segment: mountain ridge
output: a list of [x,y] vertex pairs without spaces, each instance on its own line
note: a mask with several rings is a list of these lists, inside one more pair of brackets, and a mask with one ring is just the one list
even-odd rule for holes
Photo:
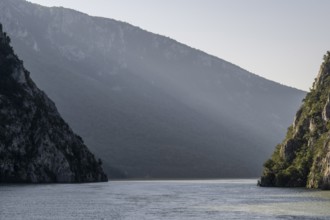
[[[128,22],[112,18],[105,17],[103,16],[91,15],[85,12],[82,12],[78,10],[70,8],[68,8],[60,6],[53,6],[49,7],[36,3],[32,3],[27,0],[16,0],[17,2],[24,1],[28,2],[34,5],[37,5],[42,8],[47,8],[57,10],[57,9],[66,11],[70,11],[79,14],[93,18],[98,19],[104,19],[109,20],[116,23],[120,23],[121,25],[130,26],[131,28],[138,29],[141,31],[146,32],[153,35],[164,38],[166,38],[174,43],[179,44],[182,46],[187,47],[191,49],[199,52],[207,56],[211,57],[215,59],[218,59],[241,70],[245,71],[252,75],[279,85],[291,88],[302,92],[306,92],[305,90],[299,89],[293,86],[287,85],[280,82],[274,81],[272,80],[259,75],[258,74],[251,71],[247,70],[239,65],[213,54],[204,51],[198,48],[188,44],[186,44],[177,40],[176,39],[169,36],[163,35],[160,33],[153,32],[144,28],[140,26],[137,26]],[[4,1],[9,1],[10,3],[10,0],[6,0]],[[11,0],[11,2],[15,2],[13,1]]]
[[283,86],[287,87],[303,92],[307,92],[306,90],[300,89],[295,87],[291,85],[287,85],[277,81],[270,79],[248,70],[241,66],[211,53],[204,51],[201,49],[192,45],[186,44],[174,38],[161,33],[154,32],[144,28],[140,26],[135,25],[126,21],[121,20],[107,17],[103,16],[94,15],[71,8],[67,8],[62,6],[49,6],[51,7],[41,5],[41,4],[36,3],[32,3],[41,7],[58,9],[65,10],[70,10],[76,13],[80,13],[80,14],[99,19],[105,19],[120,23],[124,25],[127,25],[141,30],[160,37],[168,38],[168,39],[184,46],[189,47],[189,48],[205,54],[207,56],[213,57],[213,58],[222,60],[222,61],[226,62],[231,65],[235,66],[240,69],[244,70],[253,75],[280,85]]
[[[238,66],[172,40],[110,19],[89,16],[64,9],[42,7],[16,0],[15,7],[21,7],[20,12],[4,3],[0,6],[0,20],[5,21],[16,48],[33,74],[38,85],[45,90],[56,103],[63,116],[98,156],[102,157],[105,167],[112,167],[122,171],[126,176],[134,178],[152,177],[157,178],[231,177],[240,176],[245,177],[258,176],[262,162],[271,152],[271,147],[284,136],[283,129],[299,104],[305,92],[285,87],[248,72]],[[84,115],[83,120],[77,115]]]

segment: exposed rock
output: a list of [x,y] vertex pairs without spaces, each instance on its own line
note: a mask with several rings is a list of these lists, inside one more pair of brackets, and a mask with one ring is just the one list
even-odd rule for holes
[[328,98],[322,113],[322,119],[325,121],[329,121],[330,117],[330,93],[328,97]]
[[310,119],[309,123],[310,121],[309,126],[309,131],[312,133],[316,131],[317,127],[317,125],[315,119],[311,118],[313,119]]
[[287,136],[281,145],[279,145],[273,155],[264,165],[264,171],[260,183],[261,186],[284,186],[288,187],[305,186],[309,188],[315,188],[330,189],[330,120],[330,79],[329,75],[330,65],[330,53],[328,52],[324,57],[324,61],[321,67],[312,89],[307,95],[302,106],[297,113],[293,125],[289,128]]
[[89,151],[79,136],[75,135],[68,125],[64,121],[58,113],[54,103],[40,90],[36,86],[29,76],[29,72],[25,70],[22,63],[14,53],[9,44],[10,40],[5,33],[2,32],[2,25],[0,25],[0,138],[0,182],[29,182],[33,183],[56,182],[68,183],[75,182],[83,182],[106,181],[107,178],[102,169],[100,164]]
[[[323,63],[320,68],[319,72],[316,79],[315,78],[315,82],[313,84],[313,88],[314,90],[321,86],[325,82],[325,78],[328,77],[329,74],[327,65],[326,63]],[[329,50],[328,52],[327,50],[327,54],[324,55],[324,60],[328,59],[328,58],[330,54]]]
[[302,109],[302,105],[297,112],[294,118],[293,127],[293,129],[296,129],[302,113],[303,107]]
[[309,148],[313,148],[313,147],[315,143],[315,138],[310,138],[308,141],[308,146]]
[[322,82],[325,76],[323,67],[322,65],[317,76],[314,83],[313,84],[313,89],[315,89],[322,84]]

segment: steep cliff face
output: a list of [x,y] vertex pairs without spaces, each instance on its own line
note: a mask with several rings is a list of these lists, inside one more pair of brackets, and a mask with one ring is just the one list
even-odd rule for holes
[[14,53],[9,43],[10,39],[2,30],[2,26],[0,23],[0,182],[31,182],[35,183],[44,182],[83,182],[104,181],[108,180],[102,169],[100,164],[89,151],[80,137],[74,134],[58,113],[54,104],[43,92],[39,90],[29,76],[29,72],[24,69],[23,64]]
[[325,56],[318,75],[311,90],[307,95],[301,107],[298,111],[292,125],[288,130],[287,135],[283,143],[277,146],[275,151],[272,156],[264,165],[264,169],[260,184],[262,186],[274,186],[297,187],[305,186],[309,188],[317,188],[330,189],[330,51]]

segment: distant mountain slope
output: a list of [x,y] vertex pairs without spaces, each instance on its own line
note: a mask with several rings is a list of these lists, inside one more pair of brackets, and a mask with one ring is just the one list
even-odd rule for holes
[[7,182],[31,182],[35,183],[52,182],[83,182],[106,181],[107,177],[103,172],[100,164],[88,150],[79,136],[75,135],[59,115],[54,104],[43,92],[38,89],[29,76],[29,72],[24,69],[22,62],[17,58],[9,44],[10,40],[6,34],[2,32],[2,26],[0,23],[0,136],[0,183]]
[[317,188],[330,189],[330,124],[330,51],[324,57],[324,61],[321,66],[320,71],[313,85],[313,87],[304,100],[303,104],[296,114],[293,125],[289,128],[285,139],[281,144],[277,146],[275,151],[272,156],[265,164],[263,173],[260,184],[263,186],[300,187]]
[[257,176],[261,171],[261,164],[270,154],[274,145],[279,142],[284,135],[284,131],[305,93],[261,78],[225,61],[162,36],[150,33],[128,24],[105,18],[93,17],[68,9],[43,7],[20,0],[1,0],[0,5],[0,21],[4,23],[20,56],[24,58],[26,66],[30,69],[38,85],[45,90],[56,103],[61,113],[77,133],[81,135],[94,152],[103,159],[106,171],[111,174],[111,167],[121,171],[128,177],[175,178],[222,177],[246,177]]

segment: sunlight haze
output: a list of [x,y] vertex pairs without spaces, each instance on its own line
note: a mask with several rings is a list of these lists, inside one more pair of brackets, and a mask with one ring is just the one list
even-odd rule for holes
[[330,2],[325,0],[315,1],[306,0],[298,1],[290,1],[234,0],[169,0],[165,1],[155,0],[141,0],[137,1],[127,0],[96,0],[92,1],[64,0],[29,0],[32,2],[47,6],[61,6],[74,9],[95,16],[100,16],[124,21],[149,31],[170,37],[180,42],[201,50],[233,63],[253,73],[278,82],[307,91],[311,86],[317,74],[323,55],[330,47],[330,30],[328,26],[328,10]]

